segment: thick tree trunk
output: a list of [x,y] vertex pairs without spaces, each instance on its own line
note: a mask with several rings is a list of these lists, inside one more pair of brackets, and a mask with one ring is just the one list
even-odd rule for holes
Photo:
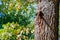
[[36,11],[35,24],[35,40],[58,40],[58,16],[59,18],[58,14],[58,10],[59,12],[58,7],[59,7],[58,4],[58,0],[38,0],[38,3]]

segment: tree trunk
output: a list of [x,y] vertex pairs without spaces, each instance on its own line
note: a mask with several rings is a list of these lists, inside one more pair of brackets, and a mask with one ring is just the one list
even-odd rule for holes
[[59,7],[58,4],[58,0],[37,0],[38,3],[36,11],[35,24],[35,40],[58,40],[58,16],[59,18],[58,14],[59,16],[58,10],[59,12],[58,7]]

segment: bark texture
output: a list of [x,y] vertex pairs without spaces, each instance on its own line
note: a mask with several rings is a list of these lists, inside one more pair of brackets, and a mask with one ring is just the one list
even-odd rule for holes
[[38,3],[36,11],[35,24],[35,40],[58,40],[58,29],[57,31],[58,25],[58,16],[59,18],[58,13],[58,0],[37,0]]

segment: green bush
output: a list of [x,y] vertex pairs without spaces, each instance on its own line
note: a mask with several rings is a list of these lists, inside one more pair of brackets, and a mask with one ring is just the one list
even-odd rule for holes
[[[26,40],[33,40],[34,39],[34,35],[33,32],[34,34],[34,29],[33,24],[30,24],[25,27],[24,26],[20,26],[17,22],[15,24],[14,22],[10,23],[9,22],[7,23],[2,25],[3,29],[0,29],[0,39],[3,40],[15,40],[19,39]],[[31,25],[31,26],[30,27],[30,25]]]
[[[1,4],[0,4],[0,12],[1,12],[1,14],[3,14],[4,15],[4,17],[2,16],[2,17],[0,17],[0,40],[17,40],[17,39],[21,39],[21,40],[34,40],[34,23],[33,24],[34,16],[35,16],[35,13],[36,11],[35,10],[36,3],[35,0],[0,0],[0,2]],[[0,16],[1,16],[1,15]]]

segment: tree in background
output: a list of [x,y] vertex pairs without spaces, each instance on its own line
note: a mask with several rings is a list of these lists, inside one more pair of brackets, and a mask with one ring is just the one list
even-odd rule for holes
[[58,0],[37,0],[38,3],[36,11],[35,24],[35,40],[57,40],[58,38],[58,16],[59,18],[58,11],[58,6],[59,8],[58,4]]

